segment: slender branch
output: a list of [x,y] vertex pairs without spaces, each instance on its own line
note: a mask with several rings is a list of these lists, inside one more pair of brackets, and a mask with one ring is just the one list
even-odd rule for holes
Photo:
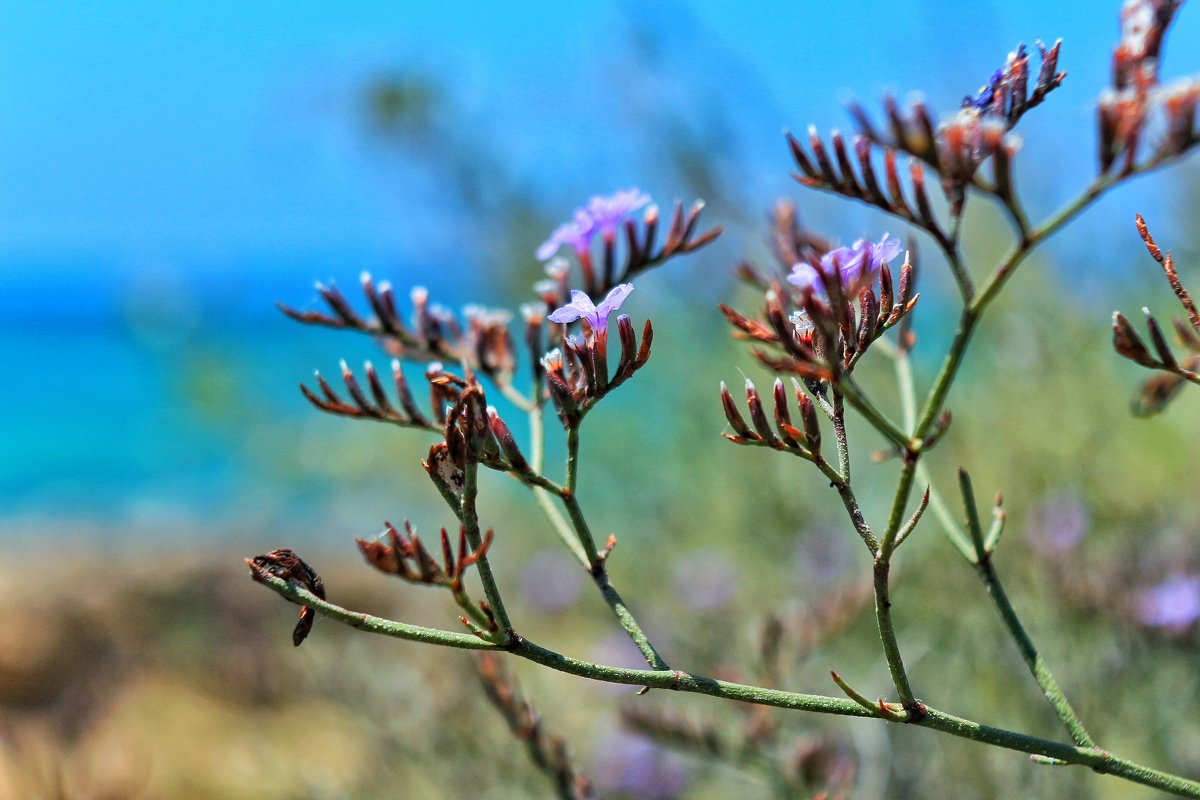
[[657,669],[668,669],[666,662],[653,645],[617,590],[610,581],[604,560],[596,550],[592,534],[577,499],[574,494],[567,492],[563,495],[562,500],[581,543],[587,552],[590,565],[590,572],[605,601],[649,665]]
[[834,415],[830,418],[834,429],[841,478],[844,483],[849,484],[851,478],[848,441],[845,425],[844,410],[844,401],[841,389],[835,385],[832,390]]
[[896,446],[903,448],[909,446],[909,437],[901,430],[869,401],[863,392],[849,376],[842,376],[838,383],[842,394],[848,403],[867,419],[870,424]]
[[[644,630],[609,579],[603,556],[599,553],[594,538],[575,493],[578,478],[579,456],[579,428],[573,427],[567,431],[567,471],[566,486],[558,488],[557,494],[571,522],[565,521],[546,493],[535,490],[535,497],[560,536],[588,571],[617,620],[650,665],[657,669],[668,669],[668,665],[650,641]],[[543,449],[539,434],[533,446],[533,468],[539,474],[543,459]],[[541,431],[541,410],[539,406],[531,414],[531,427],[533,431]]]
[[503,382],[495,381],[502,394],[514,404],[520,411],[527,412],[531,412],[534,408],[536,404],[527,397],[515,389],[510,382],[506,381]]
[[976,569],[1022,657],[1044,695],[1076,743],[1083,747],[1094,747],[1095,743],[1080,720],[1077,714],[1025,630],[1010,601],[991,562],[990,553],[986,555],[976,563]]
[[[545,515],[559,537],[580,563],[586,568],[590,569],[590,562],[588,556],[570,525],[559,510],[547,490],[530,486],[535,502]],[[537,474],[542,474],[544,463],[544,412],[542,404],[537,404],[529,411],[531,447],[530,462],[532,471]]]
[[[879,716],[850,699],[791,692],[723,681],[682,671],[629,669],[580,661],[544,648],[519,637],[504,647],[484,641],[472,635],[420,627],[355,612],[319,599],[299,585],[262,572],[255,579],[287,599],[310,608],[323,616],[366,631],[396,638],[465,649],[503,651],[567,674],[610,683],[674,690],[780,708],[870,719]],[[926,706],[920,719],[909,716],[907,724],[1066,763],[1086,766],[1094,770],[1185,797],[1200,799],[1200,783],[1119,758],[1099,748],[1080,747],[981,724]]]
[[[473,551],[480,551],[482,543],[476,506],[478,486],[478,463],[468,458],[464,471],[464,479],[460,507],[460,516],[469,542]],[[496,618],[496,622],[505,641],[512,635],[512,627],[486,553],[481,553],[476,563],[477,568],[487,599]]]
[[911,715],[918,716],[923,713],[923,706],[915,698],[900,651],[891,615],[891,605],[889,587],[890,562],[881,556],[874,560],[873,573],[877,624],[888,668],[902,704]]
[[580,443],[578,426],[571,426],[567,432],[566,489],[574,495],[577,487]]

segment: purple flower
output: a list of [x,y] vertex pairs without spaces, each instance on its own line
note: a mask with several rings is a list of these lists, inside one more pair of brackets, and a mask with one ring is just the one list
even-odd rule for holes
[[725,605],[732,600],[737,579],[736,574],[722,553],[712,549],[706,548],[695,550],[676,559],[673,569],[673,583],[677,597],[690,608],[703,611],[718,608]]
[[[896,258],[900,252],[900,241],[890,238],[886,232],[878,243],[859,238],[851,247],[839,247],[823,255],[820,260],[822,270],[829,274],[837,274],[841,285],[848,290],[862,281],[875,278],[884,264]],[[794,265],[787,281],[801,288],[812,287],[817,291],[821,291],[821,281],[817,270],[805,261]]]
[[689,767],[676,755],[666,751],[645,737],[621,733],[608,736],[599,743],[592,769],[597,785],[604,791],[643,800],[670,800],[683,794],[689,782]]
[[593,196],[585,206],[576,209],[572,220],[558,227],[537,250],[537,258],[544,261],[554,256],[562,246],[570,246],[581,258],[589,252],[592,239],[596,233],[612,234],[630,214],[650,201],[650,196],[634,187],[628,190],[618,191],[609,196]]
[[1090,512],[1081,495],[1076,491],[1062,490],[1047,498],[1029,514],[1026,535],[1037,550],[1055,556],[1070,553],[1082,540],[1090,527]]
[[635,187],[624,191],[618,191],[609,197],[593,196],[587,206],[586,212],[590,217],[594,225],[603,233],[611,233],[634,211],[651,201],[650,196]]
[[1181,632],[1200,620],[1200,575],[1177,575],[1155,586],[1141,591],[1136,597],[1134,613],[1139,622],[1147,626],[1165,628],[1175,632]]
[[577,576],[577,566],[570,557],[556,550],[542,550],[532,555],[523,566],[521,574],[521,587],[527,603],[545,612],[557,612],[569,608],[577,601],[582,588]]
[[544,261],[554,256],[563,245],[569,246],[581,255],[588,252],[595,227],[591,217],[584,210],[578,209],[572,221],[560,225],[538,249],[536,255],[539,260]]
[[635,288],[630,284],[619,284],[611,290],[597,307],[585,292],[577,290],[571,290],[571,302],[548,315],[548,319],[557,323],[567,323],[580,319],[586,320],[597,337],[606,334],[608,317],[620,308],[625,299]]

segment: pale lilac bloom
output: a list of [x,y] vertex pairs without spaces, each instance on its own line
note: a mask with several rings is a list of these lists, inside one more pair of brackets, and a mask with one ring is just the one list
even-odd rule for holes
[[724,606],[732,600],[737,577],[727,558],[716,549],[701,548],[676,558],[673,570],[673,584],[676,595],[682,603],[694,610],[706,611]]
[[573,220],[559,226],[543,244],[538,248],[536,255],[538,259],[544,261],[554,256],[562,246],[569,246],[581,255],[589,251],[591,241],[596,229],[593,220],[582,208],[575,212]]
[[531,556],[522,568],[520,585],[526,602],[544,612],[559,612],[575,604],[580,595],[582,587],[578,578],[577,563],[557,550],[543,550]]
[[619,733],[604,738],[597,748],[592,770],[597,786],[605,792],[642,800],[671,800],[683,794],[687,788],[690,776],[688,766],[681,758],[642,736]]
[[1145,589],[1138,593],[1135,604],[1135,615],[1139,622],[1147,626],[1165,628],[1175,632],[1182,632],[1200,620],[1200,575],[1177,575],[1155,586]]
[[1076,491],[1062,490],[1047,498],[1029,514],[1026,535],[1030,542],[1040,551],[1053,555],[1061,555],[1070,552],[1082,541],[1090,526],[1090,512],[1082,496]]
[[[837,274],[842,287],[850,288],[878,274],[884,264],[893,260],[899,255],[901,247],[899,240],[889,238],[887,232],[879,242],[862,239],[857,240],[852,246],[835,248],[820,258],[821,269],[830,275]],[[819,292],[822,288],[820,277],[816,268],[804,261],[793,265],[788,281],[801,288],[812,287]]]
[[579,319],[587,320],[595,336],[605,335],[609,316],[620,308],[625,299],[635,288],[630,284],[619,284],[611,290],[598,306],[594,304],[591,299],[585,292],[578,290],[571,290],[571,302],[548,315],[548,319],[557,323],[569,323]]
[[608,197],[593,196],[586,207],[586,212],[596,227],[603,233],[612,233],[633,212],[650,202],[650,196],[636,188],[619,191]]
[[536,255],[539,260],[548,260],[563,246],[570,246],[581,258],[589,252],[592,239],[597,233],[606,234],[613,233],[629,215],[650,201],[649,195],[635,188],[619,191],[609,196],[593,196],[585,206],[576,209],[572,220],[558,227],[538,249]]

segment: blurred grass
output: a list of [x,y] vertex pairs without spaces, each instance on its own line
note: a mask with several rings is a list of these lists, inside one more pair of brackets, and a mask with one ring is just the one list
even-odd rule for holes
[[[0,798],[317,798],[549,796],[549,789],[481,696],[467,655],[365,636],[322,620],[302,649],[289,646],[295,610],[249,582],[240,561],[252,550],[294,544],[325,577],[331,599],[348,607],[423,624],[454,627],[454,610],[438,594],[392,581],[358,563],[351,540],[409,516],[426,532],[450,520],[417,463],[429,442],[418,435],[314,415],[297,422],[291,382],[328,363],[310,343],[326,335],[350,356],[371,351],[366,341],[296,328],[262,374],[253,342],[210,341],[163,351],[174,363],[172,390],[210,423],[214,446],[289,492],[271,496],[281,507],[243,501],[245,515],[200,516],[183,530],[29,529],[0,574],[7,613],[0,618]],[[1200,776],[1198,630],[1148,630],[1130,613],[1135,592],[1175,573],[1200,571],[1194,484],[1200,395],[1189,387],[1164,415],[1132,420],[1128,400],[1145,374],[1110,352],[1108,314],[1148,305],[1164,319],[1174,314],[1170,292],[1134,240],[1131,224],[1102,244],[1056,245],[1027,265],[983,324],[950,402],[954,423],[928,463],[949,500],[958,464],[970,468],[981,502],[1002,490],[1010,522],[997,562],[1014,603],[1093,734],[1107,747],[1152,766]],[[710,155],[730,122],[719,113],[693,134],[660,137],[679,186],[705,193],[713,223],[736,219],[717,248],[640,280],[628,312],[655,318],[655,352],[649,368],[588,419],[580,494],[598,538],[617,535],[612,576],[672,665],[750,681],[762,679],[761,632],[769,614],[784,625],[779,683],[789,689],[836,694],[830,667],[872,698],[890,689],[872,618],[853,599],[869,564],[825,481],[802,461],[725,443],[716,385],[748,374],[764,388],[770,380],[734,342],[713,306],[719,295],[748,310],[760,302],[727,279],[728,264],[748,252],[762,261],[762,235],[731,154]],[[931,514],[900,553],[894,595],[900,639],[919,696],[953,713],[1043,736],[1064,738],[972,573],[944,541]],[[518,266],[454,283],[455,289],[523,299],[538,270],[528,253],[553,221],[485,143],[453,132],[468,129],[441,88],[403,77],[367,87],[379,123],[448,193],[476,262]],[[818,735],[854,754],[856,798],[1144,798],[1156,793],[1081,770],[1033,766],[1023,756],[903,727],[773,712],[780,760],[795,759],[795,746]],[[581,767],[611,797],[769,798],[768,781],[710,758],[653,754],[650,762],[626,762],[618,709],[670,707],[738,739],[748,710],[705,698],[592,684],[520,663],[512,666],[551,729],[566,735]],[[556,541],[519,486],[490,475],[481,490],[482,523],[497,530],[493,559],[521,633],[570,655],[635,666],[638,661],[584,575],[554,556]],[[931,256],[922,279],[915,358],[919,387],[934,375],[953,315],[945,273]],[[870,462],[884,442],[853,419],[854,477],[869,517],[878,520],[892,497],[895,464]],[[990,211],[972,211],[970,255],[984,265],[1004,249],[1004,224]],[[872,216],[837,202],[805,196],[805,210],[849,239]],[[863,384],[896,417],[890,364],[873,356],[863,363]],[[1197,242],[1163,242],[1178,251],[1184,280],[1200,271]],[[1056,551],[1048,542],[1071,526],[1083,537],[1074,547]],[[1195,208],[1194,182],[1182,190],[1181,208]],[[821,637],[811,631],[830,616],[844,616]],[[1126,261],[1115,279],[1096,276]],[[563,450],[552,434],[550,465]]]
[[[245,580],[237,553],[149,543],[122,561],[82,544],[52,554],[35,549],[5,570],[8,612],[0,621],[0,797],[379,797],[403,787],[408,796],[546,796],[548,789],[481,698],[465,655],[363,636],[321,620],[302,649],[288,646],[293,610]],[[1107,349],[1108,296],[1089,302],[1042,264],[1031,264],[985,326],[951,401],[952,432],[931,456],[932,472],[950,498],[954,467],[969,466],[982,499],[1002,489],[1011,521],[997,561],[1018,609],[1099,742],[1131,758],[1188,774],[1200,773],[1200,737],[1191,721],[1200,702],[1196,628],[1172,634],[1140,628],[1130,614],[1133,592],[1200,563],[1194,523],[1198,500],[1190,485],[1200,406],[1187,390],[1162,417],[1135,421],[1126,410],[1133,386],[1142,376]],[[715,384],[751,367],[710,311],[659,314],[653,368],[589,420],[581,494],[598,535],[618,534],[612,575],[674,664],[693,670],[755,680],[758,633],[768,612],[784,620],[788,689],[836,693],[827,673],[832,666],[869,696],[889,693],[871,616],[852,616],[835,637],[798,646],[797,634],[823,604],[848,602],[837,591],[863,578],[867,562],[823,481],[800,461],[724,443]],[[955,713],[1045,736],[1061,736],[972,573],[944,542],[931,516],[901,553],[895,597],[901,639],[920,697]],[[899,727],[774,714],[785,721],[782,743],[819,733],[852,749],[858,762],[858,797],[1034,797],[1137,798],[1153,793],[1081,771],[1034,767],[1022,757]],[[572,655],[637,664],[585,578],[552,558],[542,572],[527,572],[524,562],[555,544],[519,488],[493,475],[483,489],[484,524],[497,528],[495,563],[523,633]],[[550,726],[570,740],[585,773],[613,749],[621,705],[663,705],[736,732],[740,712],[701,697],[647,696],[518,665],[515,669]],[[331,598],[351,608],[452,628],[453,613],[435,593],[397,584],[358,565],[346,534],[317,548]],[[396,470],[390,448],[402,447],[397,511],[430,490],[413,458],[423,448],[404,433],[321,418],[310,435],[345,454],[321,468],[347,486],[360,474]],[[688,797],[770,796],[767,784],[713,761],[682,757]],[[870,464],[869,452],[883,445],[861,424],[853,425],[857,478],[869,513],[878,517],[890,496],[892,463]],[[1147,301],[1169,313],[1169,296],[1150,274],[1120,287],[1125,308]],[[944,331],[920,329],[918,380],[928,381]],[[1046,545],[1046,521],[1085,528],[1079,545],[1061,552]],[[868,361],[868,389],[889,405],[890,366]],[[546,602],[541,587],[551,579],[565,601]],[[1053,502],[1075,503],[1074,517],[1045,511]],[[444,515],[414,521],[426,528],[445,523]]]

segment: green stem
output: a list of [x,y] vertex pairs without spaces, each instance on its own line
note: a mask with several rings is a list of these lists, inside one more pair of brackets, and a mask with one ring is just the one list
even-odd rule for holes
[[1045,697],[1060,719],[1076,744],[1082,747],[1094,747],[1095,743],[1087,731],[1061,688],[1025,630],[1010,601],[991,562],[990,554],[986,553],[976,564],[976,568],[1005,625],[1017,646],[1022,657]]
[[865,418],[878,431],[894,444],[899,447],[904,448],[908,446],[909,442],[907,435],[903,432],[868,400],[863,392],[849,376],[843,376],[838,382],[839,388],[846,401]]
[[[567,437],[567,469],[566,486],[557,492],[574,531],[574,537],[560,529],[560,537],[571,540],[572,548],[591,575],[603,598],[622,627],[650,665],[656,669],[668,669],[667,664],[653,645],[617,590],[610,581],[603,557],[599,554],[594,538],[575,493],[578,479],[580,442],[578,427],[570,427]],[[562,518],[551,504],[547,514],[553,520]]]
[[568,489],[560,497],[575,532],[576,539],[585,552],[586,566],[594,574],[598,567],[603,566],[603,560],[598,553],[592,533],[576,496]]
[[571,426],[567,433],[566,489],[574,495],[577,486],[580,438],[578,426]]
[[920,455],[917,451],[906,449],[903,455],[903,463],[894,499],[880,546],[879,557],[885,561],[889,560],[895,548],[896,537],[906,518],[906,511]]
[[844,483],[849,484],[851,478],[848,439],[845,426],[844,409],[844,400],[840,387],[834,386],[832,392],[834,413],[831,419],[834,430],[841,478]]
[[[530,486],[535,502],[545,515],[559,537],[580,563],[589,570],[591,565],[587,555],[570,525],[556,506],[550,494],[546,490]],[[532,471],[539,475],[543,473],[545,456],[544,449],[544,413],[542,405],[538,404],[529,411],[530,429],[530,463]]]
[[[518,636],[505,647],[487,642],[472,635],[416,626],[354,612],[317,598],[301,586],[264,573],[257,580],[290,601],[311,608],[320,615],[365,631],[401,639],[464,649],[508,651],[514,655],[561,672],[603,682],[689,692],[731,700],[795,710],[863,718],[879,717],[850,699],[783,691],[723,681],[682,671],[627,669],[577,660],[546,649]],[[1200,799],[1200,782],[1159,771],[1115,756],[1100,749],[1067,744],[981,724],[924,705],[923,715],[906,724],[927,728],[974,741],[1078,765],[1184,797]]]
[[874,561],[873,574],[877,624],[888,668],[902,704],[910,713],[920,713],[920,706],[915,697],[901,656],[892,618],[889,584],[890,562],[881,556]]
[[589,571],[603,598],[610,608],[620,624],[645,658],[648,664],[656,669],[668,669],[668,666],[651,642],[615,587],[611,584],[604,560],[597,552],[592,534],[576,497],[568,491],[562,495],[562,501],[578,535],[578,539],[586,551],[589,564]]
[[[473,551],[479,551],[482,543],[476,506],[478,464],[469,458],[465,466],[460,509],[461,520]],[[512,627],[486,553],[479,556],[476,565],[485,594],[495,616],[496,622],[505,641],[511,636]]]

